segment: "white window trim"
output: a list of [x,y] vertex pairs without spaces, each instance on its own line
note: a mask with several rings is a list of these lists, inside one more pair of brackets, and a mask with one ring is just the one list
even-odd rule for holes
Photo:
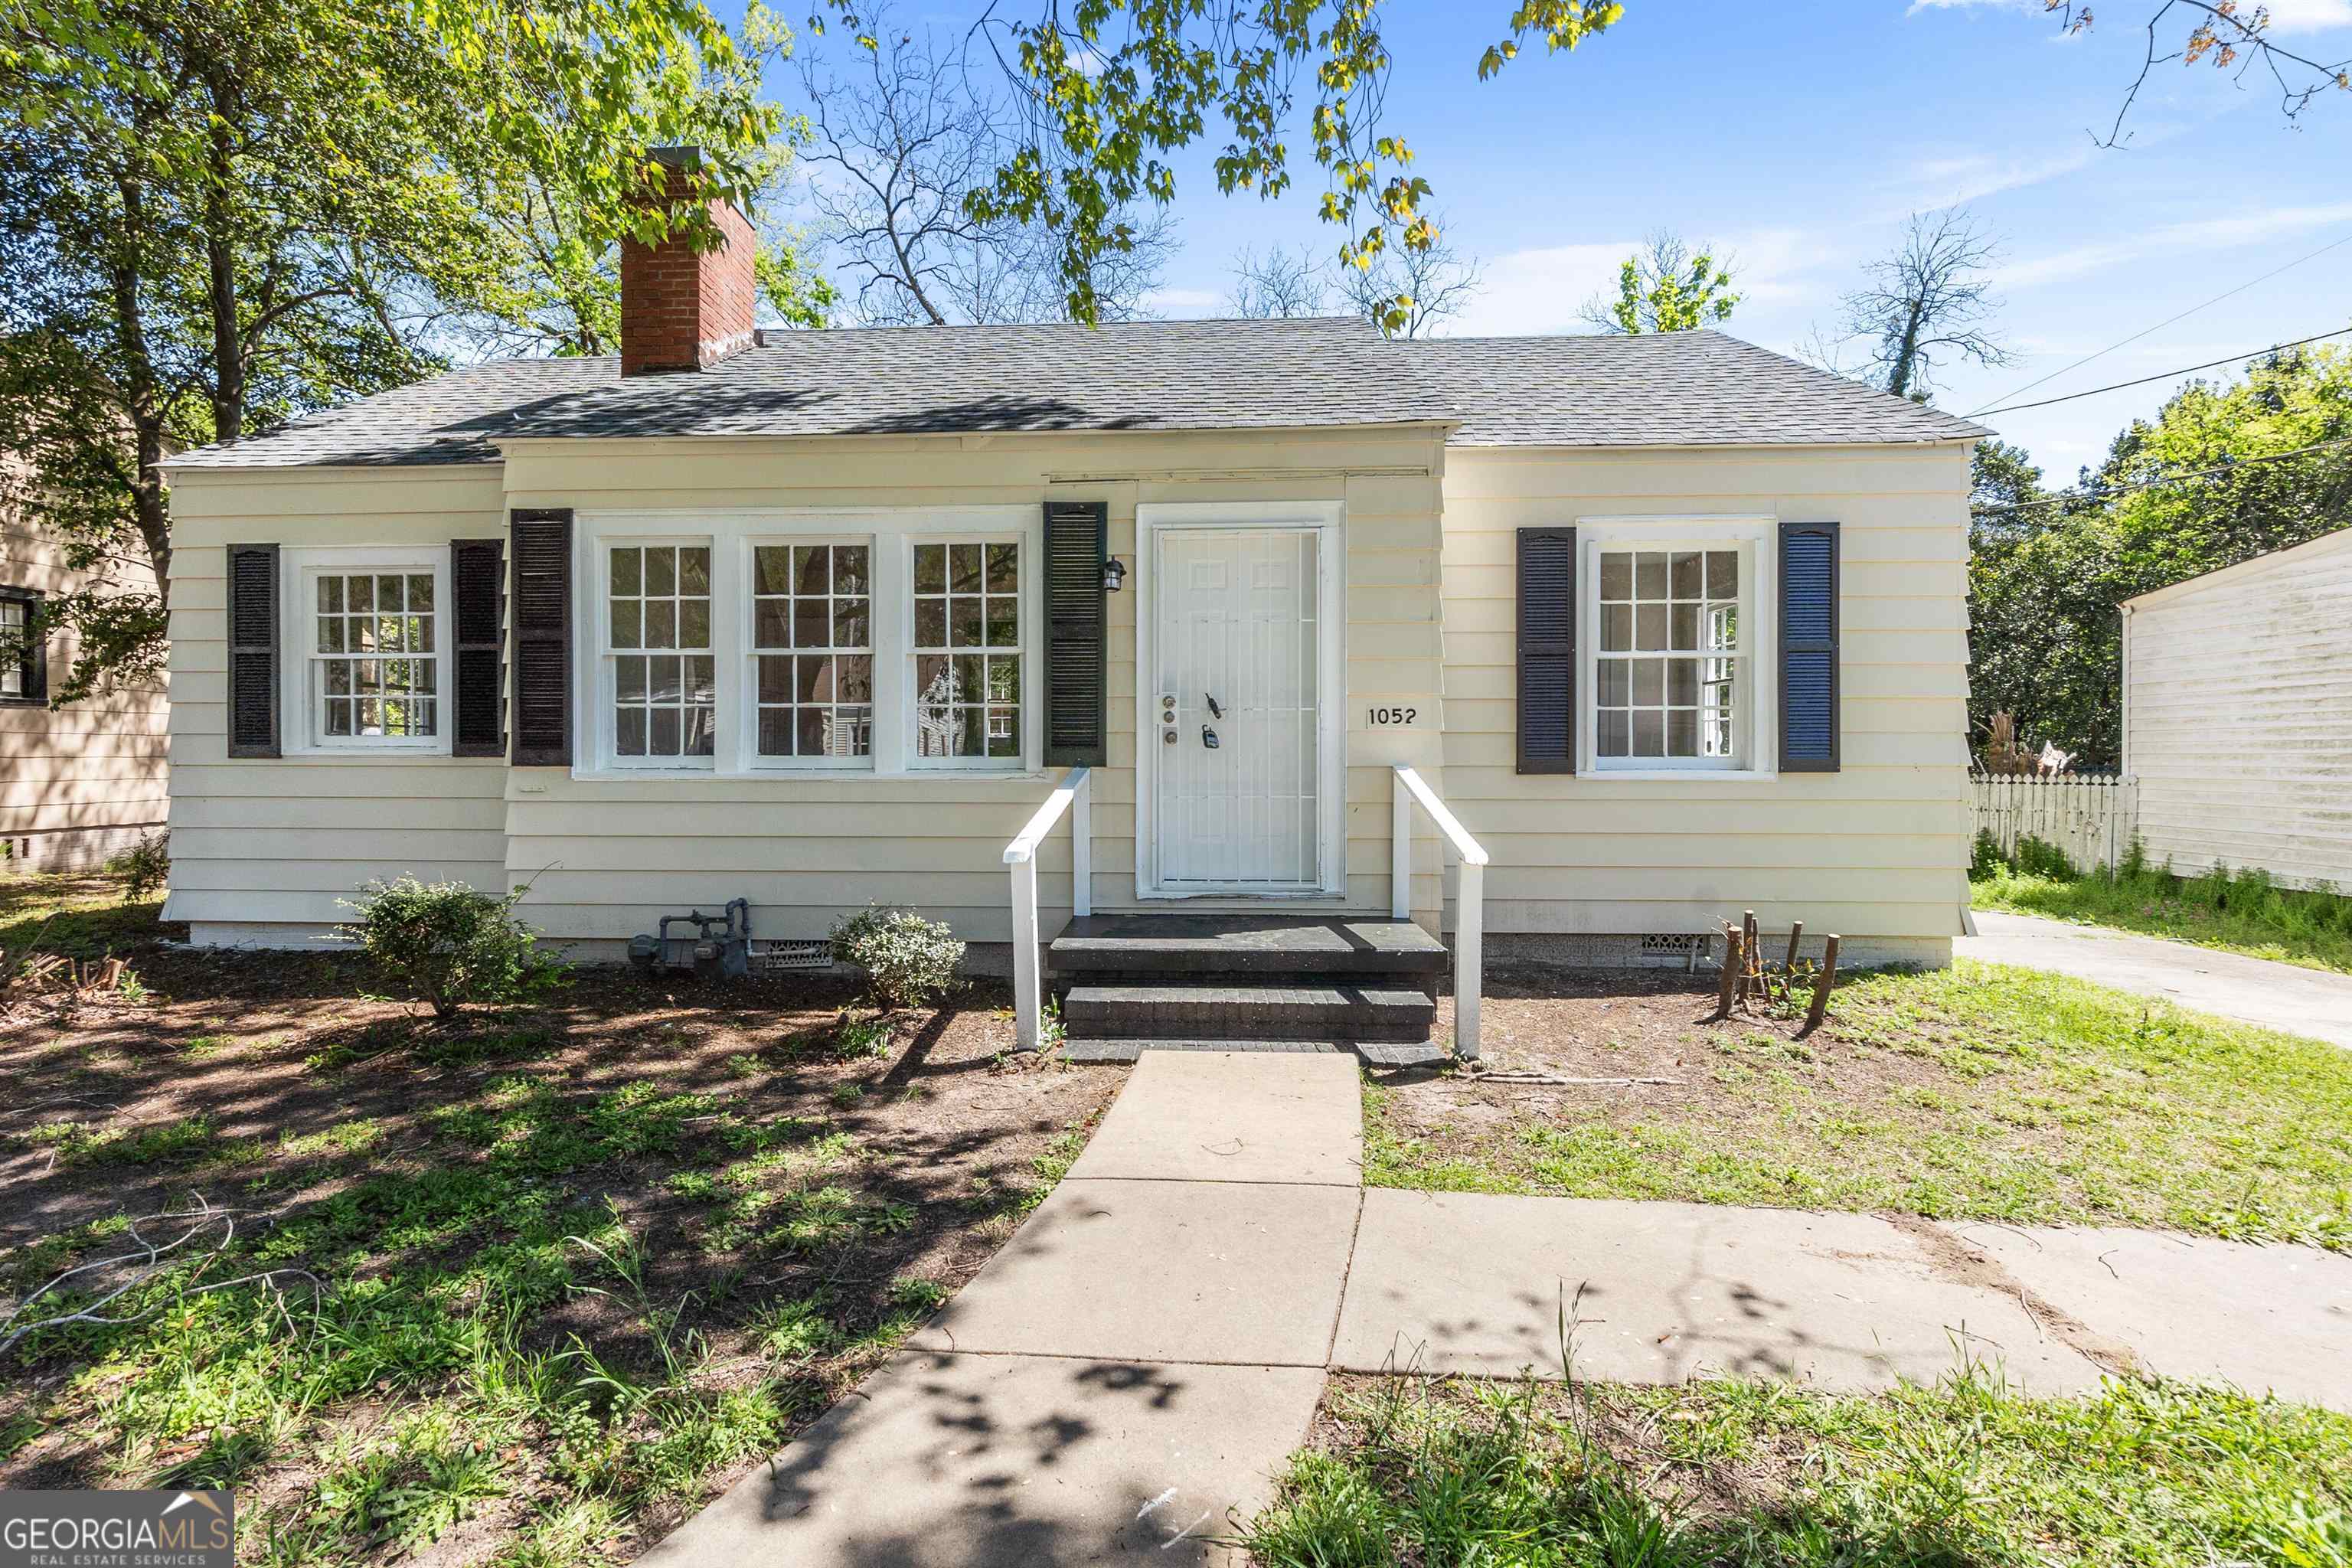
[[[833,781],[858,780],[1027,781],[1040,777],[1043,745],[1043,508],[1034,504],[956,508],[820,508],[580,511],[574,518],[575,612],[593,629],[574,673],[573,710],[584,716],[575,780],[641,780],[666,777]],[[871,540],[875,731],[871,766],[810,766],[796,759],[760,758],[757,749],[757,687],[753,678],[751,563],[754,544]],[[1017,762],[986,759],[918,760],[912,756],[913,544],[971,540],[976,536],[1013,540],[1022,551],[1023,751]],[[605,695],[609,627],[603,593],[611,544],[705,542],[713,547],[713,626],[718,732],[714,756],[688,765],[616,762]]]
[[[1778,609],[1777,517],[1754,514],[1660,514],[1577,518],[1578,712],[1580,765],[1586,776],[1614,782],[1736,783],[1775,781],[1778,777]],[[1603,550],[1720,548],[1732,543],[1744,547],[1746,565],[1741,603],[1751,631],[1744,636],[1751,677],[1742,727],[1749,759],[1746,766],[1659,765],[1656,759],[1633,759],[1632,766],[1601,759],[1598,749],[1599,558]]]
[[[402,546],[282,549],[279,554],[279,727],[281,755],[405,759],[451,755],[455,720],[454,658],[455,619],[450,600],[450,555],[447,546],[405,545]],[[330,741],[319,732],[315,690],[316,581],[320,576],[364,571],[410,574],[429,570],[435,578],[436,733],[429,737],[353,737]]]
[[[634,534],[614,531],[602,536],[591,561],[590,603],[594,631],[592,677],[593,694],[593,731],[599,767],[627,777],[652,773],[709,774],[718,768],[716,751],[727,745],[724,736],[729,710],[726,700],[727,629],[722,627],[721,576],[724,561],[719,541],[692,534]],[[611,645],[611,551],[616,547],[648,546],[686,548],[705,544],[710,548],[710,656],[714,662],[713,724],[719,731],[712,756],[623,757],[616,752],[616,659],[620,655],[683,650],[617,649]]]
[[[884,595],[882,583],[884,557],[872,532],[831,531],[746,532],[735,567],[740,583],[740,678],[744,685],[742,721],[749,728],[742,737],[741,755],[746,771],[803,776],[813,774],[873,776],[884,748],[885,679],[880,650]],[[759,752],[758,660],[762,655],[756,639],[756,552],[761,546],[824,545],[866,545],[868,549],[868,658],[874,662],[874,751],[864,763],[849,766],[833,759],[767,756]],[[719,585],[714,582],[714,618],[720,614]],[[723,727],[719,745],[725,749],[727,739]]]

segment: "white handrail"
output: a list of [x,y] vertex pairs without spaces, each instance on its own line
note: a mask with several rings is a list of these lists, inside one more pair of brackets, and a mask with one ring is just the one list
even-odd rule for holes
[[1411,918],[1412,807],[1417,805],[1429,815],[1453,852],[1459,868],[1454,955],[1455,1050],[1464,1059],[1479,1057],[1483,932],[1483,876],[1489,856],[1412,768],[1400,763],[1392,769],[1391,916],[1399,921]]
[[1073,858],[1073,915],[1082,917],[1091,913],[1091,873],[1090,768],[1072,767],[1004,850],[1002,860],[1010,868],[1015,1006],[1016,1044],[1028,1050],[1040,1047],[1042,1034],[1042,975],[1034,857],[1039,847],[1066,812],[1072,816]]

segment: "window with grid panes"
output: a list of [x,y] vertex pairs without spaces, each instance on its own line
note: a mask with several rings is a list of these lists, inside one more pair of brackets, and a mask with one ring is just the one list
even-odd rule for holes
[[1022,752],[1021,549],[1013,541],[919,542],[913,546],[913,608],[914,752],[919,761],[964,761],[984,765],[1018,766]]
[[1600,766],[1740,767],[1747,746],[1750,679],[1742,595],[1750,575],[1743,548],[1602,550],[1598,558],[1598,612],[1594,684],[1595,752]]
[[710,758],[715,749],[716,680],[711,626],[711,549],[707,543],[661,543],[608,546],[607,637],[614,758],[623,764]]
[[787,759],[823,765],[870,765],[873,750],[872,546],[864,542],[758,545],[752,551],[753,647],[758,752],[763,760]]
[[395,744],[429,740],[439,733],[438,650],[440,646],[436,574],[427,569],[387,572],[334,571],[313,576],[313,643],[309,665],[315,742],[326,745]]

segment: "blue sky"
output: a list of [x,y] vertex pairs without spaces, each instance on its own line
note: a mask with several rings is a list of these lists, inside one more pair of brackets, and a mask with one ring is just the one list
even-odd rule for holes
[[[2021,357],[2004,371],[1950,370],[1938,405],[1963,413],[2352,232],[2352,95],[2329,93],[2290,126],[2272,94],[2209,68],[2161,68],[2131,118],[2128,151],[2099,151],[2087,131],[2109,125],[2146,45],[2141,25],[2158,0],[2105,0],[2092,33],[2063,39],[2033,0],[1628,0],[1625,21],[1570,55],[1527,54],[1493,82],[1475,80],[1477,55],[1508,13],[1507,0],[1396,1],[1385,19],[1398,60],[1386,123],[1412,141],[1455,244],[1481,258],[1486,286],[1454,331],[1535,332],[1579,330],[1577,310],[1647,231],[1664,226],[1729,249],[1747,295],[1729,330],[1784,352],[1834,321],[1837,300],[1895,240],[1908,212],[1964,201],[2002,241],[2000,327]],[[2023,395],[2052,397],[2352,325],[2351,243]],[[1155,304],[1168,315],[1219,314],[1239,248],[1285,240],[1328,250],[1336,237],[1314,218],[1312,167],[1280,204],[1216,195],[1204,153],[1183,160],[1176,212],[1183,247]],[[2063,480],[2100,455],[2116,428],[2159,405],[2171,382],[1987,420]],[[2280,40],[2327,58],[2352,57],[2352,0],[2270,0]],[[901,5],[898,20],[961,32],[968,12]]]

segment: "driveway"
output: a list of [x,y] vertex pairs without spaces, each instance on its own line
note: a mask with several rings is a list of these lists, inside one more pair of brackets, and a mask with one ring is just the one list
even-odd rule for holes
[[2013,913],[1979,910],[1973,916],[1979,935],[1956,940],[1956,955],[2063,973],[2210,1014],[2352,1047],[2352,975],[2302,967],[2189,944]]

